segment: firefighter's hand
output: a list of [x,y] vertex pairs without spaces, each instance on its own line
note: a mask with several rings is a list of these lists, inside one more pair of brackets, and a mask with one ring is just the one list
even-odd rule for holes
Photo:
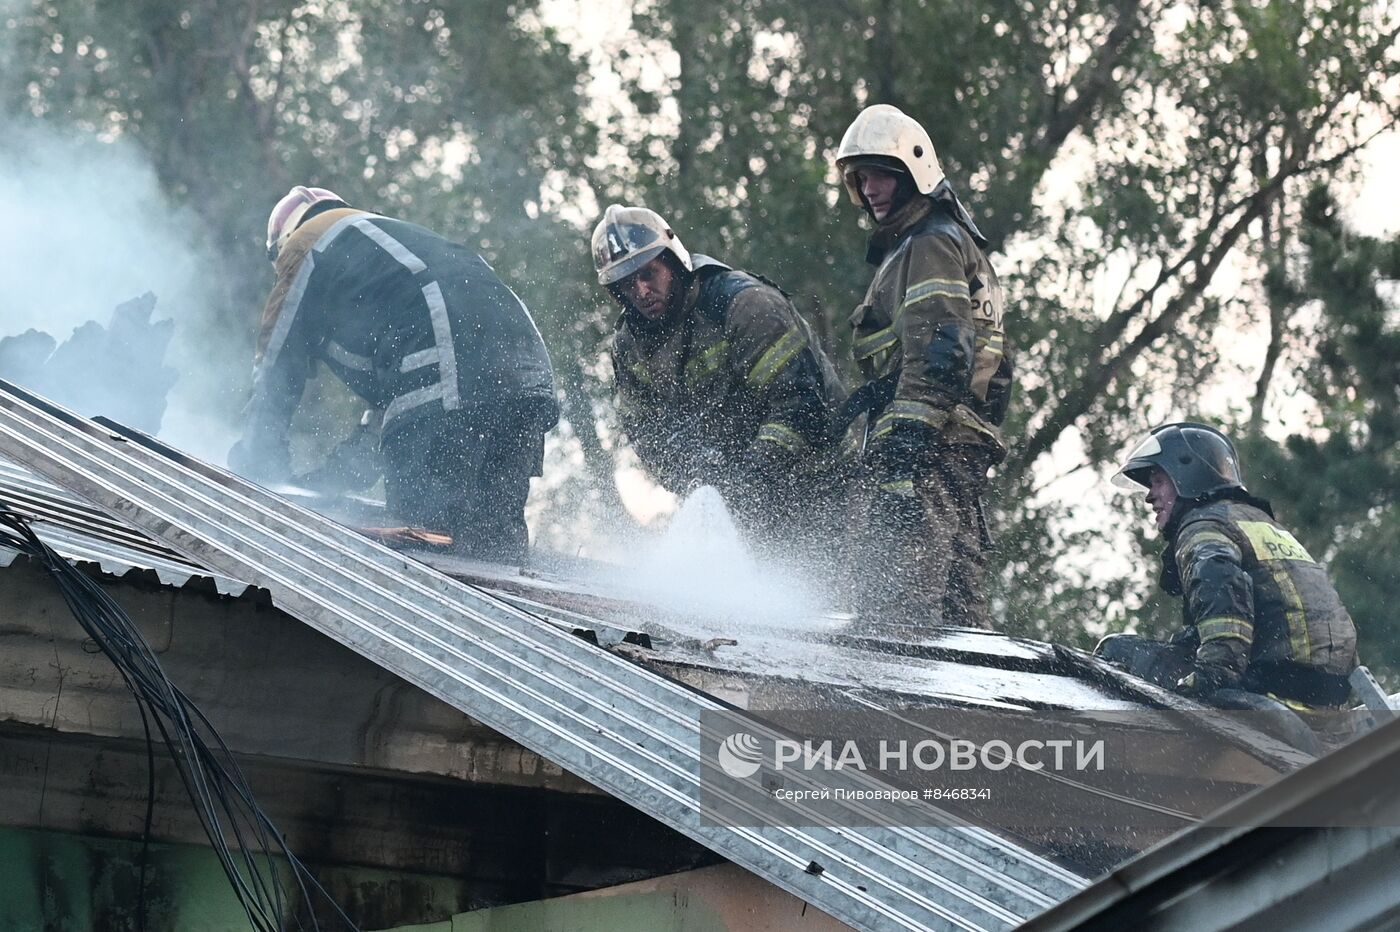
[[[684,468],[673,470],[660,470],[676,476],[675,486],[683,497],[689,495],[699,488],[706,486],[716,487],[727,498],[726,487],[734,471],[721,451],[711,446],[694,446],[686,448],[675,456],[663,458],[657,466],[665,467],[674,462]],[[673,490],[672,483],[665,486]]]
[[1194,651],[1199,645],[1199,635],[1195,626],[1186,626],[1177,630],[1168,640],[1170,644]]
[[253,453],[252,445],[246,437],[236,442],[230,449],[226,457],[227,466],[230,471],[243,475],[250,475],[255,466],[255,457]]
[[715,485],[730,472],[730,466],[724,454],[719,449],[709,446],[698,446],[691,455],[692,465],[690,471],[694,477],[693,487],[705,485]]
[[293,484],[328,494],[343,494],[359,492],[371,487],[383,473],[382,459],[379,454],[377,437],[362,427],[331,451],[321,466],[293,479]]
[[1175,688],[1177,692],[1190,697],[1202,697],[1232,685],[1235,678],[1227,671],[1214,669],[1208,666],[1199,666],[1190,673],[1178,680]]
[[899,421],[888,431],[873,439],[866,453],[866,459],[876,474],[882,477],[911,478],[930,461],[937,437],[937,431],[931,427],[914,421]]

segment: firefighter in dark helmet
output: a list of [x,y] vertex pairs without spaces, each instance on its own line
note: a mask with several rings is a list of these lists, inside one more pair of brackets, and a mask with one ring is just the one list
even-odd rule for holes
[[1160,583],[1165,592],[1182,597],[1184,627],[1166,644],[1128,635],[1106,637],[1097,653],[1163,685],[1189,695],[1208,697],[1222,689],[1269,695],[1300,711],[1342,707],[1350,696],[1349,676],[1358,664],[1356,628],[1324,570],[1303,545],[1274,518],[1270,504],[1247,493],[1234,444],[1217,429],[1198,423],[1173,423],[1155,429],[1128,456],[1113,481],[1122,488],[1144,488],[1164,542]]

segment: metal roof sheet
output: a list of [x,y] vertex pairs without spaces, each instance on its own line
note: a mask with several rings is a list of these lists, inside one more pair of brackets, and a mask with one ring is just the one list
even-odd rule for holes
[[700,757],[700,713],[724,708],[712,700],[564,633],[513,606],[457,582],[235,477],[134,434],[126,436],[65,411],[13,386],[0,382],[0,450],[88,498],[114,517],[143,529],[195,564],[210,565],[229,578],[246,578],[271,591],[283,610],[540,754],[780,886],[861,929],[1001,929],[1038,912],[1083,885],[1083,878],[984,830],[965,828],[852,828],[766,824],[758,828],[715,825],[702,818],[697,793],[699,775],[718,764]]
[[1377,928],[1381,919],[1393,920],[1400,899],[1392,879],[1400,850],[1400,799],[1394,791],[1394,775],[1400,764],[1400,721],[1391,721],[1303,768],[1232,803],[1204,822],[1175,834],[1024,925],[1027,932],[1096,932],[1133,926],[1152,929],[1329,928]]
[[[1045,646],[995,633],[949,629],[914,640],[891,640],[906,634],[848,636],[841,633],[839,620],[760,619],[736,625],[735,620],[650,612],[639,602],[629,602],[623,574],[587,582],[509,576],[505,569],[426,552],[414,552],[414,558],[455,576],[466,575],[495,595],[534,615],[550,618],[563,627],[590,632],[595,641],[606,646],[639,641],[639,632],[651,633],[652,659],[768,678],[783,678],[834,686],[918,696],[930,700],[1002,708],[1129,709],[1141,707],[1141,702],[1089,681],[1052,672]],[[117,577],[144,570],[153,573],[161,584],[177,588],[205,580],[224,596],[246,595],[252,586],[188,560],[130,523],[108,515],[67,490],[21,466],[0,458],[0,501],[31,517],[43,538],[63,556]],[[598,598],[614,603],[611,610],[578,611],[537,600],[588,589],[592,585]],[[715,651],[700,650],[697,644],[728,635],[738,642]],[[16,553],[0,547],[0,565],[8,565]],[[509,591],[512,581],[535,597]]]
[[[113,518],[64,489],[27,469],[0,458],[0,503],[31,519],[42,539],[61,555],[76,562],[93,564],[109,575],[121,577],[133,572],[152,571],[162,585],[181,588],[194,581],[209,581],[221,595],[238,597],[248,592],[249,584],[218,574],[187,560],[127,523]],[[0,547],[0,566],[8,566],[18,554],[8,548]]]

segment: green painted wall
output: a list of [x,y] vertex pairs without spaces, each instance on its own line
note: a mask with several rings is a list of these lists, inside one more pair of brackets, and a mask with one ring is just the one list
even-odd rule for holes
[[[0,932],[136,932],[139,928],[140,842],[0,827]],[[153,844],[148,848],[145,890],[146,932],[248,932],[248,921],[212,851],[200,846]],[[460,880],[375,870],[335,868],[321,871],[320,877],[349,915],[368,929],[385,928],[407,921],[461,912],[473,906]]]
[[[140,846],[136,843],[49,832],[0,828],[0,932],[134,932],[139,928]],[[148,930],[198,929],[213,932],[247,932],[248,922],[211,851],[188,846],[150,845],[147,857],[145,922]]]

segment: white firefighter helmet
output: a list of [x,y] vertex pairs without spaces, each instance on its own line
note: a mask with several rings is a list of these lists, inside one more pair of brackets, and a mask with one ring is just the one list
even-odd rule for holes
[[330,201],[345,202],[340,196],[327,189],[297,185],[278,201],[269,216],[266,245],[269,260],[275,260],[281,248],[296,229],[308,210],[315,204]]
[[847,129],[838,148],[835,162],[852,203],[863,205],[854,172],[864,164],[889,169],[901,166],[911,177],[919,193],[930,194],[945,178],[930,137],[922,125],[892,105],[876,104],[864,109]]
[[614,204],[608,206],[592,235],[592,253],[600,285],[611,285],[629,276],[668,249],[688,272],[694,270],[690,254],[668,225],[656,212],[644,207],[630,207]]

